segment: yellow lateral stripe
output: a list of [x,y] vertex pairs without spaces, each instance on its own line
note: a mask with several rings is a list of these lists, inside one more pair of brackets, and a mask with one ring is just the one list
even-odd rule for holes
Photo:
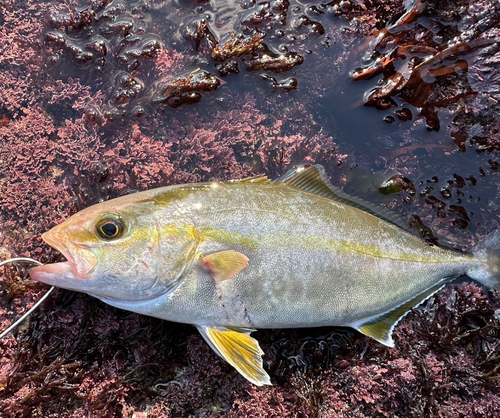
[[248,236],[247,236],[237,232],[230,232],[221,230],[216,228],[208,227],[200,227],[199,232],[202,239],[210,239],[217,242],[221,242],[228,245],[240,245],[245,247],[251,250],[256,250],[258,245],[257,241],[261,241]]
[[199,229],[201,240],[208,239],[228,245],[240,245],[251,250],[255,250],[258,246],[271,248],[275,247],[304,248],[310,250],[325,250],[345,254],[360,254],[376,258],[390,259],[398,261],[419,262],[431,263],[454,262],[463,261],[467,254],[457,252],[457,257],[446,257],[445,254],[449,252],[438,247],[435,250],[440,252],[432,257],[427,254],[422,255],[405,252],[385,251],[380,247],[351,242],[345,242],[324,237],[308,236],[304,236],[297,234],[289,234],[284,238],[282,233],[277,239],[275,234],[267,233],[259,235],[255,237],[251,237],[235,232],[231,232],[209,227],[204,227]]

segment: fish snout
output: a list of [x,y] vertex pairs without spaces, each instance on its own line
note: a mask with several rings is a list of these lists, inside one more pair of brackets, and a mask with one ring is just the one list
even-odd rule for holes
[[[60,252],[67,260],[67,266],[63,267],[53,267],[51,271],[53,273],[59,272],[62,273],[67,273],[67,268],[69,267],[76,278],[83,279],[89,276],[93,271],[97,265],[98,261],[97,257],[88,245],[83,244],[69,240],[67,234],[64,234],[60,224],[53,229],[42,234],[42,239],[49,245]],[[47,266],[55,266],[66,263],[54,263]]]

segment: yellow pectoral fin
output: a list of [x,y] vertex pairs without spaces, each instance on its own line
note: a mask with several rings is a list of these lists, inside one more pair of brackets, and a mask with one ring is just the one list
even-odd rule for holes
[[200,263],[212,276],[216,282],[219,282],[230,279],[240,272],[248,266],[248,258],[243,254],[239,252],[230,250],[212,253],[205,256],[200,259]]
[[262,357],[263,353],[257,341],[250,336],[250,332],[255,330],[244,329],[214,328],[203,326],[198,326],[199,331],[215,352],[235,368],[240,374],[252,383],[258,386],[267,385],[271,385],[270,378],[263,368],[263,364]]

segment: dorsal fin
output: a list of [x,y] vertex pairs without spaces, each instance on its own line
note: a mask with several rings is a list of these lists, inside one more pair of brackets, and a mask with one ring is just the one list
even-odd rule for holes
[[374,317],[367,318],[348,325],[349,326],[387,346],[394,347],[394,343],[392,337],[392,333],[394,328],[401,319],[413,308],[417,307],[432,295],[442,288],[446,283],[454,278],[446,278],[436,284],[423,292],[389,311]]
[[354,207],[395,225],[411,233],[412,232],[409,226],[401,217],[383,208],[375,206],[359,198],[353,197],[346,194],[338,188],[332,185],[328,179],[323,166],[319,165],[315,165],[307,167],[303,166],[292,169],[274,182],[282,183],[326,198],[349,206]]
[[258,175],[256,176],[248,177],[240,179],[234,180],[230,180],[227,182],[232,183],[262,183],[271,182],[266,175]]

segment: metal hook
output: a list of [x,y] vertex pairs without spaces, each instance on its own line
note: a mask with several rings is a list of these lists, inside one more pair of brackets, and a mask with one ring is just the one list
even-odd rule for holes
[[[26,312],[17,320],[10,326],[4,331],[0,335],[0,339],[1,339],[8,334],[14,329],[20,325],[33,311],[38,308],[39,305],[52,293],[55,288],[53,285],[37,303],[30,309]],[[24,262],[31,263],[39,265],[43,265],[43,263],[30,258],[22,257],[17,258],[13,258],[0,262],[0,267],[1,267],[10,263],[20,262]]]

